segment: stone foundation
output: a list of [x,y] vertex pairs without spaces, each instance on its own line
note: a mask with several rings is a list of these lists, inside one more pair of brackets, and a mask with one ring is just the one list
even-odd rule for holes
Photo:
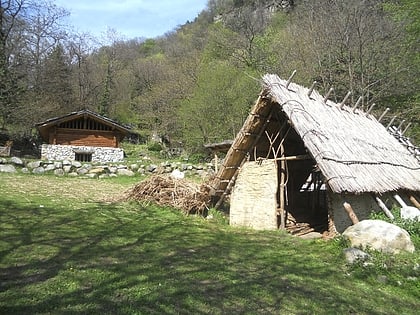
[[81,146],[61,145],[57,145],[43,144],[41,148],[41,159],[45,160],[56,161],[68,160],[72,161],[76,160],[76,154],[81,155],[91,156],[91,162],[119,162],[123,160],[124,156],[124,152],[122,148],[102,147]]

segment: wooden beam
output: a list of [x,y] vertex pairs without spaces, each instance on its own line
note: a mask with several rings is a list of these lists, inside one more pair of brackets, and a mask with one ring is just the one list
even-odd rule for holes
[[281,159],[280,166],[280,179],[279,192],[280,222],[280,229],[285,229],[285,189],[286,169],[285,164],[286,166],[286,160],[281,158],[284,158],[284,147],[283,143],[281,143],[280,148],[280,153]]
[[311,159],[311,156],[308,154],[306,154],[304,155],[286,156],[283,156],[274,160],[278,161],[284,161],[301,160],[307,160]]
[[354,212],[354,211],[349,203],[345,202],[344,201],[343,205],[352,223],[352,224],[356,224],[360,221],[359,220]]

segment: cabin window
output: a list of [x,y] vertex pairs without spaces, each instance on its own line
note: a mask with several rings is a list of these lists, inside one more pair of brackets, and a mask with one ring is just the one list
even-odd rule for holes
[[92,160],[92,153],[75,153],[75,160],[81,162],[91,162]]

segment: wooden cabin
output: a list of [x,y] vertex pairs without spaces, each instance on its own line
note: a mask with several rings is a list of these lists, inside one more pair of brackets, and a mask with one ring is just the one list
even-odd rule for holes
[[[91,161],[94,154],[95,148],[112,148],[117,149],[122,139],[130,133],[129,129],[106,117],[85,109],[80,111],[74,112],[39,123],[36,126],[42,138],[48,145],[42,147],[43,151],[47,150],[56,152],[59,146],[67,146],[60,151],[64,151],[68,152],[68,145],[73,148],[74,155],[69,159],[87,161]],[[62,159],[62,155],[42,153],[41,154],[44,158],[53,159]],[[108,149],[108,153],[112,151]]]
[[73,112],[64,116],[53,118],[38,124],[37,127],[43,140],[50,144],[59,145],[94,146],[99,147],[112,147],[117,148],[124,137],[130,133],[128,129],[110,119],[88,110],[82,110],[77,112]]
[[261,229],[272,229],[285,228],[298,234],[307,227],[306,231],[340,233],[353,223],[350,212],[360,220],[368,218],[372,211],[380,211],[379,202],[392,206],[394,194],[400,194],[408,203],[409,197],[417,198],[420,191],[420,170],[419,157],[398,141],[374,116],[352,104],[332,102],[312,88],[306,88],[280,78],[276,75],[264,75],[263,80],[263,89],[242,128],[234,140],[219,170],[210,185],[212,189],[210,193],[217,207],[228,199],[230,207],[230,224]]

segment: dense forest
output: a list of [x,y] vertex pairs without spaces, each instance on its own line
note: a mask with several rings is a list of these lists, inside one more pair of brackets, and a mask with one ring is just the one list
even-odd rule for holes
[[145,141],[153,135],[163,137],[173,144],[180,144],[190,152],[200,151],[205,143],[232,139],[239,130],[261,88],[259,78],[266,73],[275,73],[286,79],[296,69],[294,81],[308,87],[316,79],[318,91],[323,95],[333,86],[335,92],[329,97],[339,103],[350,90],[349,104],[353,104],[363,95],[363,107],[367,108],[375,103],[374,113],[378,117],[388,106],[390,110],[384,119],[385,124],[395,116],[395,120],[418,145],[420,138],[420,7],[417,0],[288,0],[209,0],[206,8],[195,19],[157,38],[122,39],[116,30],[108,30],[105,41],[87,34],[74,32],[62,22],[69,13],[48,0],[0,0],[0,131],[14,138],[35,137],[34,125],[47,119],[85,108],[90,109],[131,127],[138,133],[140,141]]

